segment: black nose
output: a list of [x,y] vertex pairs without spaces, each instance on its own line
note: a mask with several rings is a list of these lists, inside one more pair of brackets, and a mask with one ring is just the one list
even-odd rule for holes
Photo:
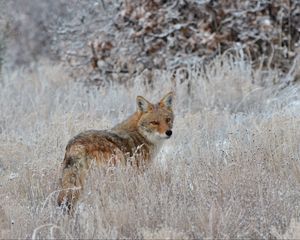
[[166,133],[166,135],[170,137],[172,135],[172,131],[171,130],[167,130]]

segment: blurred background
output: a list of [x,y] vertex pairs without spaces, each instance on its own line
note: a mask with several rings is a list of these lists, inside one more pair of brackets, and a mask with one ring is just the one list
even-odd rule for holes
[[67,66],[74,80],[79,80],[98,85],[105,84],[105,81],[115,81],[126,83],[135,76],[142,74],[151,82],[151,73],[155,70],[169,69],[173,71],[194,62],[200,62],[207,63],[217,55],[228,51],[250,61],[253,67],[278,71],[279,76],[285,76],[291,69],[293,61],[300,50],[300,2],[295,0],[257,0],[253,1],[203,0],[188,1],[184,0],[145,0],[135,1],[119,0],[71,1],[25,0],[21,1],[0,1],[0,57],[1,63],[16,68],[44,59],[56,62],[62,62]]

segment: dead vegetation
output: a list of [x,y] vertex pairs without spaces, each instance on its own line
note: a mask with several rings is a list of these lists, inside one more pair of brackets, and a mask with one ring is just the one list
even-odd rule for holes
[[[299,88],[295,85],[282,89],[260,86],[254,76],[260,76],[258,70],[252,71],[248,62],[225,55],[217,57],[206,69],[191,66],[185,69],[189,72],[190,95],[185,94],[189,84],[176,78],[172,83],[170,72],[164,72],[154,77],[154,88],[150,91],[141,77],[134,79],[135,85],[129,88],[116,83],[102,88],[85,87],[80,83],[74,83],[69,77],[63,66],[39,65],[29,70],[12,72],[5,70],[3,74],[3,86],[0,98],[1,115],[0,154],[0,202],[2,214],[0,220],[2,238],[146,238],[220,238],[224,239],[243,238],[289,238],[298,234],[300,187],[299,168]],[[73,218],[63,215],[56,203],[59,173],[65,146],[70,137],[83,130],[109,128],[134,111],[136,95],[140,94],[150,99],[159,99],[162,93],[172,88],[176,93],[174,136],[167,142],[151,167],[144,174],[135,174],[133,169],[119,168],[99,171],[93,169],[79,206]],[[273,81],[274,76],[270,75],[264,81]]]
[[[2,3],[4,19],[1,25],[5,27],[5,31],[11,48],[9,54],[12,61],[18,64],[28,63],[41,57],[65,61],[70,68],[70,73],[73,78],[101,86],[111,81],[116,81],[128,84],[133,77],[143,74],[151,83],[154,70],[175,70],[201,60],[206,64],[217,55],[230,50],[234,55],[242,53],[242,57],[250,61],[254,68],[261,68],[278,71],[282,80],[291,69],[292,64],[299,52],[300,26],[300,3],[296,1],[270,1],[264,0],[248,1],[206,0],[194,1],[178,0],[174,1],[162,0],[121,1],[98,0],[86,2],[71,1],[67,3],[63,1],[57,1],[53,4],[46,1],[26,0],[17,6],[12,2]],[[297,76],[289,82],[297,81]]]

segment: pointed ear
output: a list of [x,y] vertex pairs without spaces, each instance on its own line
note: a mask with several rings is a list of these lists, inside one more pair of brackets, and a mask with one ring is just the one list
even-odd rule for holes
[[137,107],[138,111],[143,112],[147,112],[151,110],[152,108],[153,110],[153,105],[151,103],[141,96],[137,96],[137,100],[136,98],[137,103]]
[[170,92],[162,98],[159,103],[160,108],[161,107],[165,107],[171,109],[172,109],[174,94],[173,92]]

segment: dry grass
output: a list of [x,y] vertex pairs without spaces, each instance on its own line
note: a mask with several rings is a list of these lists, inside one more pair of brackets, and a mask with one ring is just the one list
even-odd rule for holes
[[[183,83],[178,79],[175,85],[168,72],[158,72],[154,77],[154,87],[144,85],[143,79],[137,78],[133,87],[128,88],[114,84],[100,89],[84,87],[68,78],[63,67],[41,63],[28,70],[9,71],[4,68],[0,82],[1,88],[0,103],[0,238],[163,238],[179,239],[186,238],[280,238],[298,236],[292,233],[298,227],[300,190],[299,186],[300,176],[299,154],[300,130],[300,97],[298,86],[291,86],[281,90],[274,87],[261,87],[274,81],[276,74],[270,74],[264,78],[264,84],[260,83],[259,72],[253,72],[247,63],[222,55],[203,70],[191,65],[187,70],[189,79]],[[83,130],[109,128],[134,111],[136,95],[141,94],[152,100],[157,100],[172,87],[176,93],[176,118],[173,138],[166,143],[153,165],[143,174],[138,175],[131,169],[116,168],[111,171],[103,169],[93,169],[79,207],[73,218],[63,215],[56,205],[57,183],[65,146],[70,137]]]

